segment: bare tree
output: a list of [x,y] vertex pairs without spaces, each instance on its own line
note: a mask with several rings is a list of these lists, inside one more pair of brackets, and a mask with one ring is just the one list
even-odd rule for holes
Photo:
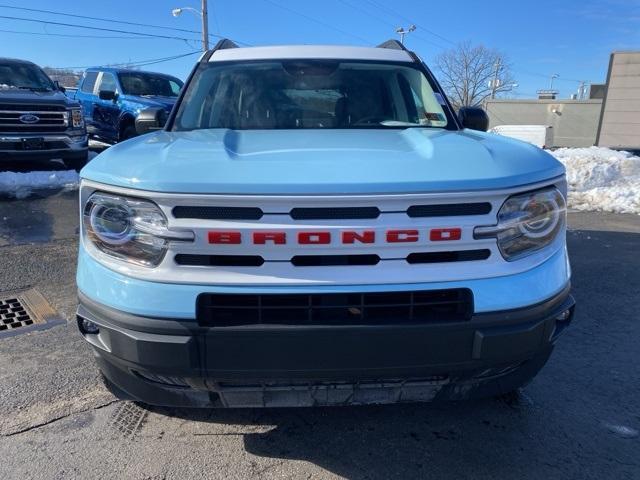
[[514,81],[512,76],[508,59],[498,51],[479,45],[475,46],[468,42],[464,42],[452,49],[444,52],[437,56],[435,62],[436,67],[440,72],[439,79],[449,98],[456,108],[463,106],[479,106],[488,98],[513,89]]

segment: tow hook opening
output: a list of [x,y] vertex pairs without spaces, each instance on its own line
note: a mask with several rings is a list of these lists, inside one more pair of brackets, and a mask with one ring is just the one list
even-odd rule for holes
[[571,306],[569,309],[564,310],[555,317],[555,328],[552,336],[552,340],[554,340],[568,327],[572,320],[574,312],[575,306]]
[[80,331],[84,336],[89,335],[95,335],[99,334],[100,330],[99,326],[93,322],[82,317],[77,314],[77,319],[78,327]]

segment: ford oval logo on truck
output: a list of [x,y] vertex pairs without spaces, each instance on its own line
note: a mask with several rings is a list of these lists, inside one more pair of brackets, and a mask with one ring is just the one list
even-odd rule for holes
[[31,124],[36,123],[41,119],[39,117],[35,115],[30,113],[22,114],[19,118],[20,122],[27,124]]

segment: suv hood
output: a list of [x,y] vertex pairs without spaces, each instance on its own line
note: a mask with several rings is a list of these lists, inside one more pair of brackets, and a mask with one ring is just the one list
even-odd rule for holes
[[62,92],[55,90],[57,91],[38,92],[29,90],[17,89],[8,89],[0,88],[0,102],[7,104],[21,104],[25,103],[61,105],[66,106],[78,105],[77,102],[73,101]]
[[183,193],[257,194],[354,194],[427,192],[498,189],[541,182],[564,174],[564,167],[552,156],[532,145],[492,134],[468,130],[454,131],[435,129],[410,128],[406,129],[310,130],[263,130],[243,131],[216,129],[185,132],[156,132],[115,145],[93,159],[80,173],[83,178],[112,185],[152,191]]

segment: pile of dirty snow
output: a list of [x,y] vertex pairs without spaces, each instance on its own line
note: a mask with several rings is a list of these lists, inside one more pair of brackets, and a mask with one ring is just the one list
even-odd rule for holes
[[567,179],[569,186],[569,207],[580,210],[597,210],[620,213],[631,213],[640,214],[640,157],[624,151],[617,151],[601,147],[591,147],[589,148],[562,148],[550,153],[566,166],[567,174]]
[[68,170],[66,171],[43,171],[19,172],[12,172],[8,171],[0,172],[0,197],[5,196],[20,199],[29,197],[34,191],[43,190],[68,190],[77,189],[79,180],[78,173],[74,170]]

